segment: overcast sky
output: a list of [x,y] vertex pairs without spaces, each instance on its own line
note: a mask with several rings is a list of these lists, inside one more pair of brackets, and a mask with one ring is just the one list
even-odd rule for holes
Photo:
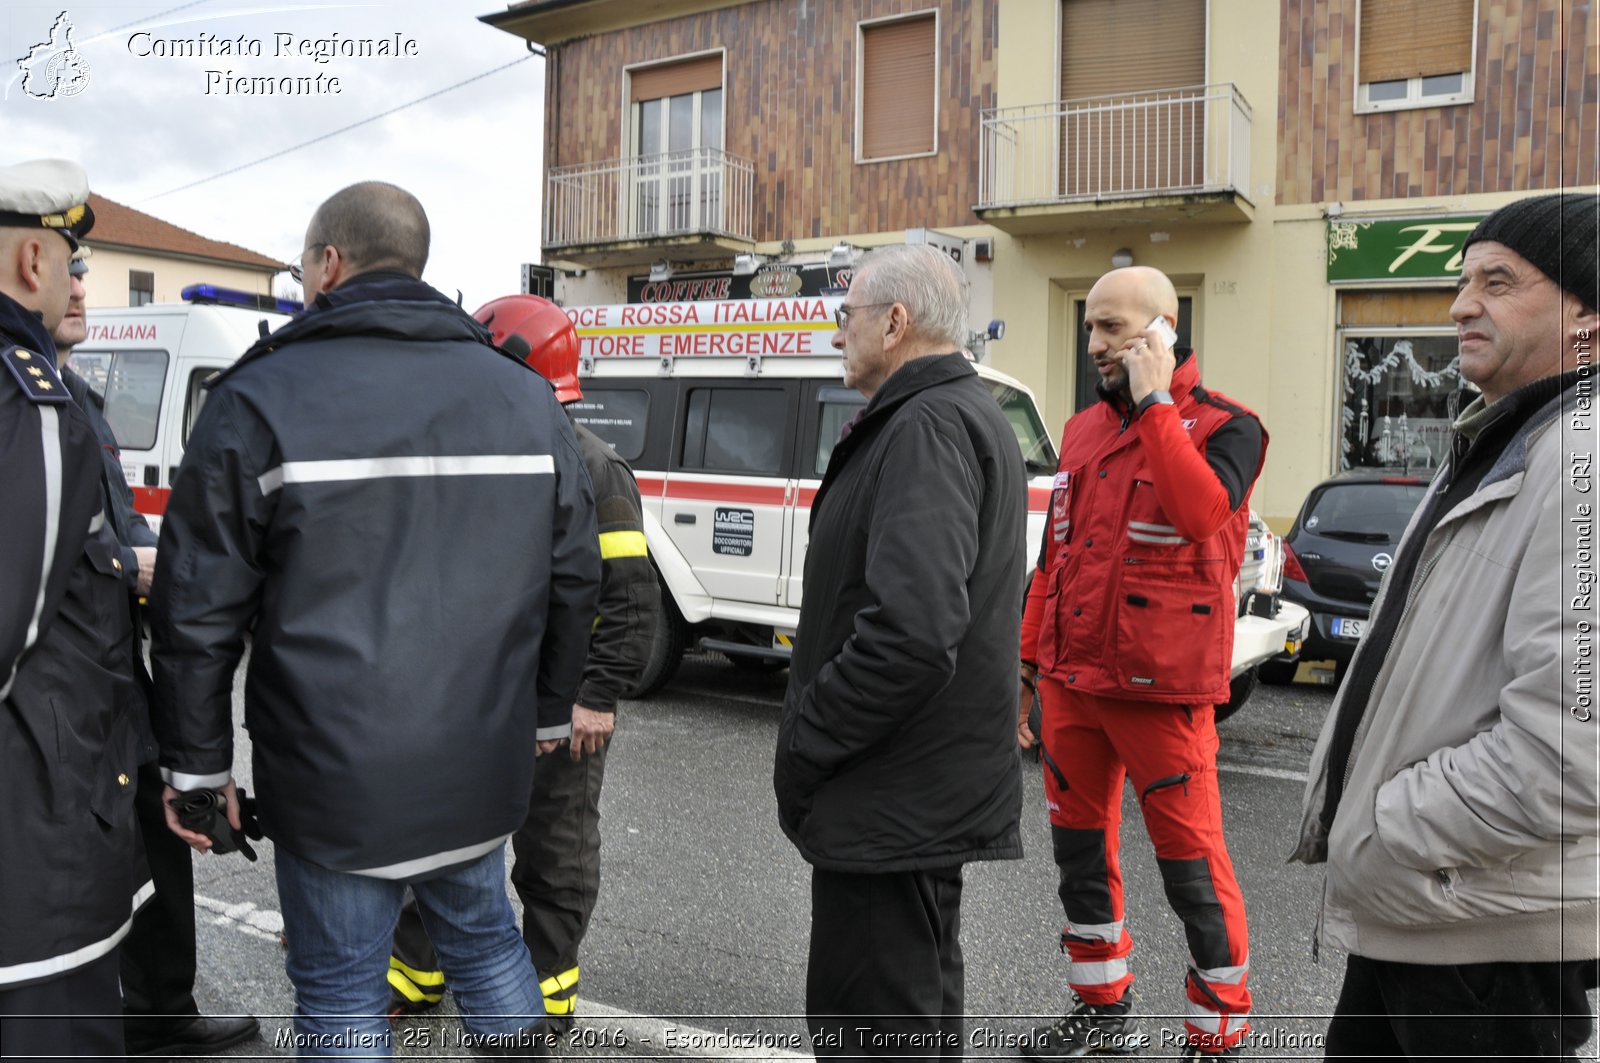
[[[452,296],[461,289],[467,309],[519,288],[519,264],[538,259],[544,60],[529,53],[522,40],[480,23],[477,16],[505,9],[505,0],[268,4],[228,0],[71,4],[6,0],[0,9],[0,162],[64,156],[82,162],[95,192],[206,236],[285,260],[299,253],[309,215],[328,195],[357,180],[378,179],[400,184],[420,197],[433,228],[432,252],[424,279]],[[63,9],[73,24],[72,42],[89,74],[76,95],[33,98],[16,63],[45,40]],[[339,129],[510,63],[510,67],[368,124],[186,190],[173,191]],[[228,91],[228,71],[236,78],[313,78],[323,74],[323,92],[300,95],[251,95]],[[411,56],[314,58],[298,50],[353,39],[396,41]],[[170,53],[239,42],[262,54],[183,56]],[[50,48],[36,53],[35,68],[49,67]]]

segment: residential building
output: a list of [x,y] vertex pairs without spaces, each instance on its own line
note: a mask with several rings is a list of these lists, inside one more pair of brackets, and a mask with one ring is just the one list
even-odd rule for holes
[[1455,328],[1449,317],[1464,239],[1488,212],[1533,192],[1596,188],[1600,157],[1599,28],[1592,3],[1551,0],[1283,0],[1273,250],[1277,269],[1272,318],[1273,371],[1268,405],[1280,425],[1299,425],[1300,444],[1274,452],[1276,483],[1299,488],[1336,469],[1353,465],[1406,466],[1431,474],[1443,456],[1449,423],[1469,395],[1458,373]]
[[89,201],[97,222],[86,242],[91,248],[90,270],[85,279],[88,307],[116,307],[178,301],[184,288],[197,284],[209,284],[261,295],[272,295],[274,276],[285,269],[284,263],[238,246],[211,239],[93,193]]
[[[1455,393],[1448,305],[1456,267],[1442,246],[1495,207],[1535,190],[1596,185],[1596,23],[1591,4],[1568,0],[942,0],[526,0],[483,20],[547,49],[543,261],[560,269],[554,295],[569,304],[794,294],[840,286],[860,248],[909,240],[933,242],[958,258],[972,283],[971,322],[1006,321],[1004,340],[972,343],[984,360],[1032,385],[1054,423],[1095,400],[1082,345],[1082,304],[1093,281],[1115,263],[1161,267],[1180,289],[1180,339],[1198,348],[1207,383],[1258,410],[1272,435],[1271,458],[1253,503],[1283,531],[1309,486],[1345,463],[1434,464]],[[1393,252],[1377,268],[1363,263],[1380,240]]]

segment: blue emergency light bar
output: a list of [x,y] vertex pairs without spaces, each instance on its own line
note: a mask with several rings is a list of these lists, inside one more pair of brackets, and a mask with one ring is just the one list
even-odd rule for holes
[[293,314],[300,312],[304,307],[303,302],[222,287],[210,284],[197,284],[184,288],[181,293],[181,299],[186,302],[237,306],[251,309]]

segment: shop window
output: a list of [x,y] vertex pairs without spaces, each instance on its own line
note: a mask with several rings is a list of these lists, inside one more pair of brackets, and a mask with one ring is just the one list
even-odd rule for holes
[[129,306],[141,306],[153,302],[154,296],[154,283],[153,272],[129,270]]
[[932,13],[897,20],[863,24],[859,28],[859,71],[857,105],[857,162],[930,154],[938,150],[936,133],[938,78],[936,58],[937,22]]
[[1473,100],[1473,70],[1476,0],[1361,0],[1358,24],[1356,113],[1467,103]]
[[1408,330],[1388,329],[1369,334],[1347,329],[1340,333],[1344,364],[1340,468],[1379,467],[1428,471],[1437,468],[1447,456],[1451,426],[1462,408],[1470,402],[1475,392],[1461,379],[1456,332],[1416,327]]

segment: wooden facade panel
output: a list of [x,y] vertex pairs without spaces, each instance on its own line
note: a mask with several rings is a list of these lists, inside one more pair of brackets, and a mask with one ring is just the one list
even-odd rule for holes
[[1354,113],[1357,0],[1281,0],[1277,202],[1311,203],[1411,196],[1451,196],[1600,183],[1600,135],[1596,123],[1600,115],[1600,24],[1592,4],[1578,0],[1478,0],[1473,103],[1359,115]]
[[[724,48],[724,149],[755,164],[754,237],[759,241],[918,227],[946,227],[976,223],[981,110],[994,105],[998,0],[766,0],[566,42],[550,50],[546,102],[546,167],[613,161],[629,154],[625,68]],[[858,22],[924,11],[938,12],[938,152],[926,157],[857,164],[855,159]]]

